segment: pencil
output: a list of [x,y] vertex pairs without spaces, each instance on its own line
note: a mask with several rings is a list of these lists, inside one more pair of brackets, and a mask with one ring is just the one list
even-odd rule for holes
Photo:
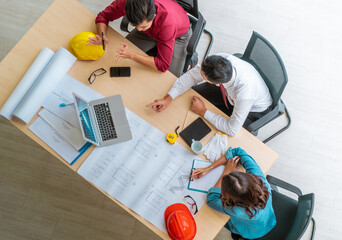
[[[206,168],[200,171],[195,173],[194,176],[200,174],[200,173],[204,173],[205,172],[213,169],[213,167],[208,167],[210,168]],[[192,169],[191,174],[189,175],[190,181],[194,180],[192,178],[193,170],[197,170],[196,169]]]
[[184,130],[184,128],[188,115],[189,111],[188,109],[183,123],[182,130]]

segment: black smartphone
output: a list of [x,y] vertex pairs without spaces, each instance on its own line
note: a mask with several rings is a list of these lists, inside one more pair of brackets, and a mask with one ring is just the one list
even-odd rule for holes
[[110,67],[110,77],[129,77],[131,74],[130,67]]

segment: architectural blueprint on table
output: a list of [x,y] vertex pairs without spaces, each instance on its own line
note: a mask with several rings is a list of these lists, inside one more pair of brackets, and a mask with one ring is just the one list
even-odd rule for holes
[[126,110],[127,116],[133,136],[133,140],[105,147],[96,147],[79,169],[78,173],[91,182],[140,215],[166,233],[164,221],[164,210],[170,205],[176,203],[184,203],[184,196],[189,195],[193,197],[197,203],[199,209],[206,200],[206,194],[198,192],[190,191],[186,188],[188,183],[193,160],[196,156],[178,143],[171,145],[166,141],[166,135],[127,109]]

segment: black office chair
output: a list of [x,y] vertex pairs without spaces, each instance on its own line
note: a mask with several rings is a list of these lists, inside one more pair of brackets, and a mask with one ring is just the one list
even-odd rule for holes
[[[208,30],[204,29],[206,22],[202,15],[198,9],[198,0],[177,0],[177,3],[182,6],[184,10],[188,13],[189,18],[192,28],[193,32],[188,44],[187,49],[187,54],[184,66],[183,73],[187,72],[189,65],[192,69],[198,62],[198,55],[196,51],[196,48],[203,32],[209,36],[209,41],[207,49],[204,57],[205,59],[208,55],[213,43],[213,36]],[[129,22],[125,15],[121,21],[120,28],[121,30],[129,33],[128,26]],[[146,53],[149,55],[156,55],[156,49],[153,49]]]
[[288,81],[287,74],[283,61],[274,47],[262,36],[254,31],[243,55],[241,54],[233,54],[236,56],[253,65],[263,78],[269,90],[272,97],[272,110],[268,113],[256,121],[250,124],[246,129],[256,136],[259,129],[286,112],[288,119],[288,124],[284,127],[263,141],[265,143],[272,139],[291,126],[291,118],[286,106],[280,97],[281,96]]
[[[272,188],[273,208],[276,216],[277,222],[276,226],[267,234],[263,237],[257,240],[297,240],[301,238],[307,229],[312,219],[313,225],[311,235],[311,240],[315,239],[314,238],[315,232],[315,221],[312,216],[314,208],[314,193],[303,195],[300,189],[288,183],[269,175],[266,177]],[[286,190],[298,195],[298,199],[294,199],[287,196],[283,194],[278,191],[278,187]]]

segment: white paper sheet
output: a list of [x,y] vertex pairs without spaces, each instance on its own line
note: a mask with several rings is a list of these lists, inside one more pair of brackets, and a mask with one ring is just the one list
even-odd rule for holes
[[51,126],[40,117],[39,117],[30,125],[29,129],[43,141],[46,143],[58,154],[70,164],[80,153],[76,150],[57,133]]
[[28,123],[38,111],[41,106],[46,98],[47,98],[70,69],[76,60],[76,58],[69,52],[65,49],[61,47],[49,62],[47,66],[39,76],[13,113],[17,117],[26,123]]
[[166,135],[127,109],[126,110],[127,116],[131,129],[133,139],[129,141],[105,147],[96,147],[79,169],[78,173],[91,182],[130,208],[166,233],[164,218],[164,211],[170,205],[176,203],[184,203],[184,195],[191,195],[195,200],[199,208],[202,206],[206,198],[206,194],[187,190],[187,186],[192,165],[192,161],[196,156],[185,148],[177,143],[173,145],[169,144],[166,140]]
[[45,47],[44,47],[34,61],[17,86],[1,109],[0,114],[9,120],[11,120],[14,111],[37,79],[42,72],[48,64],[51,59],[54,55],[53,51]]
[[[201,178],[199,179],[194,179],[193,181],[189,181],[188,188],[190,190],[194,190],[208,192],[209,189],[214,186],[222,175],[223,172],[225,167],[222,165],[212,170],[207,174]],[[193,164],[193,168],[205,168],[211,165],[211,162],[203,161],[204,160],[195,159]]]
[[58,132],[60,136],[70,144],[78,151],[82,148],[87,141],[83,139],[82,133],[80,129],[73,126],[71,124],[57,116],[48,110],[47,109],[43,109],[39,112],[39,116]]
[[58,85],[44,102],[43,107],[57,115],[59,117],[65,120],[75,127],[80,128],[79,121],[76,114],[76,110],[74,105],[64,106],[66,107],[59,107],[60,103],[66,103],[73,102],[73,98],[72,93],[73,92],[80,96],[89,101],[97,99],[104,97],[92,89],[81,83],[75,79],[68,75],[65,75],[61,81]]

